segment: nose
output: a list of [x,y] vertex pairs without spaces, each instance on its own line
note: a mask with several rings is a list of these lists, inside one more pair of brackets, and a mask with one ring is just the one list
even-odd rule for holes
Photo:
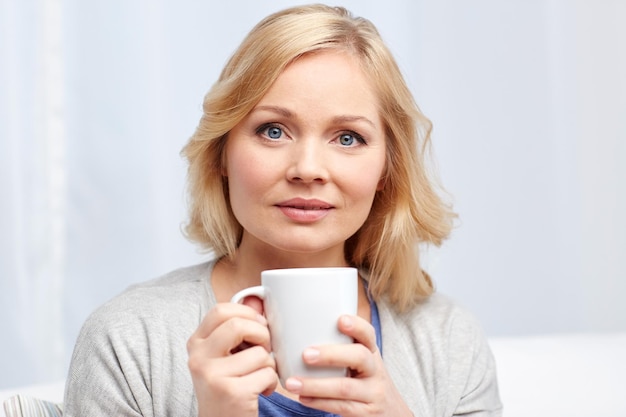
[[302,140],[293,144],[290,154],[290,161],[287,176],[289,181],[303,183],[325,183],[329,180],[328,161],[328,155],[325,154],[323,144],[318,140]]

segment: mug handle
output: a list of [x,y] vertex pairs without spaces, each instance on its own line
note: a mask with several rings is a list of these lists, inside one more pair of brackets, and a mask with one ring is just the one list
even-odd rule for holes
[[[265,287],[261,286],[255,286],[246,288],[238,292],[231,298],[230,303],[237,303],[241,304],[246,297],[250,296],[254,296],[258,297],[262,300],[264,300],[266,292]],[[252,346],[248,343],[244,341],[237,347],[230,352],[235,353],[239,351],[244,350]]]
[[245,298],[249,296],[255,296],[263,300],[265,299],[266,291],[265,287],[261,286],[254,286],[242,290],[238,292],[231,298],[230,303],[242,303]]

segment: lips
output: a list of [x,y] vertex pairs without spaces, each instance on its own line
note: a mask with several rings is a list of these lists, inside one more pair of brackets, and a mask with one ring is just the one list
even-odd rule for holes
[[334,206],[321,200],[315,199],[309,199],[295,198],[276,204],[283,214],[291,220],[300,223],[310,223],[318,221],[326,217],[331,210],[334,209]]
[[282,207],[289,207],[298,209],[303,210],[323,210],[332,208],[333,206],[323,201],[315,199],[308,199],[296,198],[277,204],[277,206]]

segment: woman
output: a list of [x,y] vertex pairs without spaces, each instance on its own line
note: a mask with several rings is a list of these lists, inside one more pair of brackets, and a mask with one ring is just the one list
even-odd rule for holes
[[[430,277],[419,267],[418,243],[440,244],[450,233],[454,214],[440,198],[427,174],[424,158],[428,145],[430,124],[419,111],[391,55],[372,24],[341,9],[317,5],[291,8],[267,17],[253,29],[225,67],[218,81],[205,98],[203,118],[183,152],[189,161],[190,207],[189,237],[214,253],[211,262],[178,271],[130,289],[95,312],[86,323],[77,343],[68,380],[65,409],[67,415],[148,416],[404,416],[501,415],[494,362],[481,329],[468,314],[434,292]],[[270,351],[270,335],[260,301],[252,299],[241,305],[227,302],[238,290],[259,284],[262,269],[314,266],[355,266],[360,272],[358,315],[338,318],[338,329],[355,340],[352,345],[314,347],[303,352],[303,360],[312,366],[334,366],[351,369],[350,378],[291,378],[281,387]]]

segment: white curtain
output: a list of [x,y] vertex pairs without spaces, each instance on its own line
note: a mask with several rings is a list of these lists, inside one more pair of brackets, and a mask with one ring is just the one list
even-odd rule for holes
[[[129,285],[204,259],[180,234],[185,217],[185,163],[178,154],[200,118],[202,97],[217,76],[224,62],[251,26],[268,13],[298,2],[130,0],[0,0],[0,346],[0,388],[64,378],[75,337],[84,319],[96,307]],[[461,223],[445,247],[427,252],[427,263],[440,291],[453,295],[477,314],[490,336],[555,332],[626,331],[626,218],[626,3],[619,0],[451,1],[350,1],[341,4],[375,22],[396,55],[421,108],[434,121],[433,144],[442,181],[452,196]]]

